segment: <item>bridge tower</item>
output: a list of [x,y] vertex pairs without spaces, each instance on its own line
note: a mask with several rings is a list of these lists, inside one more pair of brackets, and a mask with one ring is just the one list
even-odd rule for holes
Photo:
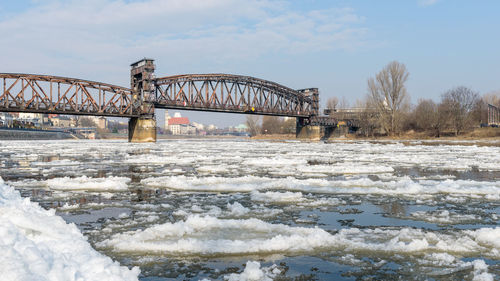
[[315,124],[314,120],[319,114],[319,93],[318,88],[309,88],[307,89],[297,90],[305,96],[311,98],[312,102],[311,107],[312,115],[306,118],[302,117],[297,117],[296,128],[296,138],[301,139],[317,139],[319,140],[322,136],[321,126],[319,124]]
[[129,142],[156,142],[156,122],[154,114],[154,107],[151,102],[154,91],[154,85],[153,83],[155,66],[153,59],[144,58],[132,64],[131,65],[131,88],[133,92],[133,102],[141,105],[141,117],[134,117],[129,120],[128,132],[129,134]]

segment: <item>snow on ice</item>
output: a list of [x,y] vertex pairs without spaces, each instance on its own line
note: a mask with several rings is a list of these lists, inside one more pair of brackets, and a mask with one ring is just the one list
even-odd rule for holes
[[3,280],[117,280],[137,280],[140,270],[136,267],[129,269],[94,250],[74,224],[68,224],[60,217],[55,214],[55,210],[45,210],[37,204],[31,202],[28,198],[22,199],[18,191],[5,184],[0,177],[0,252],[0,275]]

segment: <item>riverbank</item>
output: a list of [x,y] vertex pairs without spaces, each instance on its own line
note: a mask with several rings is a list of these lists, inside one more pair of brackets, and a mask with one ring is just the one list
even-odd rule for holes
[[65,139],[76,139],[72,134],[66,132],[51,130],[26,129],[15,128],[0,128],[0,140],[49,140],[54,139],[58,140]]
[[[473,131],[456,136],[449,134],[438,137],[431,136],[425,132],[409,132],[396,136],[370,136],[368,137],[360,135],[350,134],[343,136],[330,138],[327,140],[321,140],[326,142],[349,141],[353,141],[357,140],[362,141],[383,142],[390,141],[400,141],[404,144],[415,144],[417,140],[424,143],[427,145],[441,145],[445,144],[489,146],[500,146],[500,128],[478,128]],[[292,140],[297,140],[294,134],[268,134],[264,135],[258,135],[250,138],[254,140],[283,141]]]

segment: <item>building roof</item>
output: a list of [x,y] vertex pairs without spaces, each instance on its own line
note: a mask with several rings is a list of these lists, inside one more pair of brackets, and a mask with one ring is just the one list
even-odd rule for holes
[[144,61],[148,62],[146,61],[154,62],[154,59],[150,58],[148,58],[144,57],[144,58],[137,61],[131,64],[131,66],[135,66],[139,64],[140,62]]
[[189,119],[186,117],[173,117],[168,120],[168,125],[188,125],[189,123]]

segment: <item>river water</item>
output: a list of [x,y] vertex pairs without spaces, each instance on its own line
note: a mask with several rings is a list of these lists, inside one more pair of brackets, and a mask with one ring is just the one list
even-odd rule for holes
[[459,142],[387,141],[383,142],[347,141],[328,143],[276,142],[240,140],[162,140],[155,144],[133,144],[121,141],[0,141],[0,175],[6,183],[47,209],[52,209],[67,222],[74,222],[95,249],[126,266],[139,266],[141,270],[140,280],[170,280],[179,279],[238,280],[253,276],[278,280],[350,280],[383,279],[486,280],[499,279],[500,273],[500,140],[481,145]]

